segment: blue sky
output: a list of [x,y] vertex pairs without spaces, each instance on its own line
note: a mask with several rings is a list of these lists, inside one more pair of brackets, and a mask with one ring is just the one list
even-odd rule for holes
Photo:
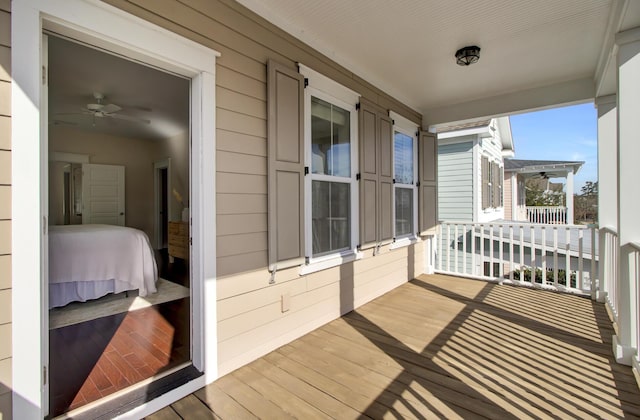
[[515,158],[524,159],[586,161],[574,179],[574,191],[578,193],[586,181],[597,181],[597,111],[592,103],[578,105],[511,116],[510,120],[515,147]]

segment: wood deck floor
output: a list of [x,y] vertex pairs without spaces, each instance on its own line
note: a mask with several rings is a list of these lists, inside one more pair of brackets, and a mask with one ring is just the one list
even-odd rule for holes
[[277,350],[150,416],[151,420],[189,418],[395,418],[640,418],[640,392],[629,367],[616,364],[611,357],[611,324],[603,306],[581,297],[437,275],[421,277]]

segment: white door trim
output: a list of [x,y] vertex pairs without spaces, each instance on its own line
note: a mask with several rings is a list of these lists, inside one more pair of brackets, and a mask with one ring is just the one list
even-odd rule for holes
[[[216,265],[215,217],[204,217],[215,213],[215,61],[219,53],[97,0],[20,0],[12,3],[12,158],[12,317],[13,418],[42,418],[47,412],[43,374],[48,346],[48,328],[46,284],[47,276],[46,263],[47,174],[46,99],[42,91],[43,70],[42,47],[42,30],[48,29],[191,78],[192,135],[191,174],[193,256],[192,265],[193,362],[195,367],[205,372],[204,382],[208,383],[217,378]],[[158,402],[151,401],[145,405],[147,410],[157,409]],[[179,399],[181,387],[170,394]]]

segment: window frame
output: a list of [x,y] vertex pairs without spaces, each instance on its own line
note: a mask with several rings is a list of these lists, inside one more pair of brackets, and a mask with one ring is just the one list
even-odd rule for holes
[[[393,189],[393,204],[392,208],[393,230],[394,243],[409,242],[414,242],[418,237],[418,179],[418,140],[419,126],[398,114],[390,110],[389,115],[393,122],[392,131],[393,138],[392,139],[394,146],[392,149],[393,180],[394,178]],[[395,137],[396,133],[400,133],[412,138],[413,144],[413,182],[410,184],[401,184],[396,181],[395,152]],[[396,192],[397,188],[412,189],[413,216],[411,233],[398,236],[396,230]]]
[[[299,63],[299,71],[308,81],[304,94],[304,163],[309,172],[304,176],[305,242],[306,265],[336,260],[336,265],[352,260],[357,253],[357,249],[359,229],[359,187],[357,177],[359,171],[358,160],[358,120],[357,105],[359,101],[360,95],[323,75]],[[312,170],[311,101],[312,96],[341,108],[349,112],[350,130],[350,178],[323,174],[314,174]],[[348,248],[313,257],[312,196],[312,181],[335,182],[350,184],[350,239]]]

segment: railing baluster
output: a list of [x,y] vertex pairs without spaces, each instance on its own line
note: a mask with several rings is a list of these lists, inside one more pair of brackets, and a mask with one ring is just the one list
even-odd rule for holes
[[514,228],[513,224],[509,224],[509,257],[510,255],[509,264],[509,278],[512,282],[514,279]]
[[558,229],[556,225],[553,228],[553,281],[556,288],[558,287],[558,250]]
[[583,289],[584,279],[583,280],[584,273],[583,268],[584,270],[583,263],[583,229],[578,229],[578,275],[576,287],[579,289]]
[[446,267],[448,272],[451,272],[450,268],[451,256],[451,225],[447,223],[447,240],[446,245],[447,249],[446,262]]
[[535,243],[535,227],[531,225],[530,234],[531,235],[530,242],[530,250],[531,254],[530,258],[531,264],[531,283],[534,284],[536,283],[536,266]]
[[463,223],[462,242],[462,272],[467,275],[467,225]]
[[484,242],[485,235],[484,228],[484,224],[480,224],[480,268],[481,276],[485,277],[484,267],[485,257],[484,253],[485,249]]
[[547,285],[547,270],[546,235],[546,226],[543,225],[541,231],[541,282],[543,285]]
[[498,260],[499,262],[498,277],[503,278],[504,278],[504,271],[503,267],[504,255],[503,250],[504,252],[504,233],[503,226],[501,223],[499,226],[499,247]]
[[524,259],[524,253],[525,255],[524,246],[524,226],[520,224],[519,229],[519,251],[520,273],[520,281],[524,281],[525,280],[524,275],[524,266],[525,268]]
[[571,243],[571,228],[566,226],[565,231],[565,287],[571,287],[571,255],[570,251],[571,251],[570,247]]
[[442,230],[446,224],[442,223],[440,227],[437,237],[435,238],[436,242],[437,258],[438,269],[443,271],[442,257],[443,248],[442,250],[443,237]]
[[489,277],[491,278],[495,278],[494,269],[493,264],[494,266],[494,226],[493,224],[489,224]]
[[454,224],[454,242],[453,246],[455,247],[454,250],[454,272],[458,272],[459,271],[458,260],[458,256],[459,252],[458,247],[458,224]]
[[475,263],[476,259],[476,236],[475,231],[476,225],[472,223],[471,228],[471,273],[472,275],[476,275],[476,267]]

